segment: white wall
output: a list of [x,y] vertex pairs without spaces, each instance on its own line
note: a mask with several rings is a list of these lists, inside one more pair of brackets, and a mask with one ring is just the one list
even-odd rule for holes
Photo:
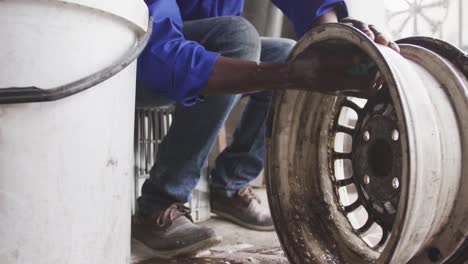
[[350,16],[374,25],[383,31],[388,31],[387,25],[386,21],[384,4],[383,0],[347,0],[347,2],[349,9]]

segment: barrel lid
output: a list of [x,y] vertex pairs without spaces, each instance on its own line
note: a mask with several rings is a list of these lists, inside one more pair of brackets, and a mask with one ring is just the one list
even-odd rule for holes
[[61,2],[79,5],[99,10],[116,15],[123,18],[136,25],[144,31],[146,31],[148,27],[148,21],[149,17],[148,13],[148,9],[146,5],[143,0],[111,0],[113,1],[105,0],[55,0]]
[[152,22],[146,4],[141,0],[112,0],[112,2],[105,0],[47,0],[54,3],[74,5],[72,6],[87,8],[123,19],[128,22],[130,26],[135,25],[133,29],[140,31],[138,35],[138,39],[128,51],[110,65],[100,70],[82,78],[62,85],[46,89],[37,86],[19,87],[0,87],[0,104],[11,104],[55,101],[84,91],[101,83],[115,75],[124,69],[133,62],[144,49],[150,38],[152,31]]

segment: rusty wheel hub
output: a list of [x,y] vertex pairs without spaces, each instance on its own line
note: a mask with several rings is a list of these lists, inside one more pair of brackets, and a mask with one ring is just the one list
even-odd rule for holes
[[270,205],[278,234],[291,263],[396,264],[411,263],[458,264],[468,260],[468,134],[468,107],[467,56],[446,43],[429,39],[412,39],[403,41],[417,45],[400,44],[401,54],[376,44],[353,28],[343,25],[326,25],[308,33],[297,45],[290,58],[292,60],[307,49],[324,47],[359,51],[376,63],[383,84],[376,96],[365,99],[290,90],[275,93],[268,123],[266,173]]
[[352,166],[354,170],[355,182],[359,196],[364,206],[371,217],[388,233],[392,228],[399,200],[401,176],[401,143],[397,126],[397,118],[392,104],[386,89],[383,89],[377,97],[367,102],[366,106],[358,113],[359,119],[356,126],[356,132],[353,138],[352,157]]

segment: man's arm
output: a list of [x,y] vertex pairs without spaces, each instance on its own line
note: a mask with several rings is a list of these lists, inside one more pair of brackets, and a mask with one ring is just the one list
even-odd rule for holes
[[221,56],[216,61],[214,68],[208,80],[207,84],[201,91],[201,95],[211,95],[232,94],[247,93],[265,90],[273,90],[282,88],[290,84],[288,73],[288,66],[285,64],[278,64],[259,62],[260,63],[249,61],[229,58]]
[[179,7],[176,0],[146,0],[151,15],[153,19],[153,32],[147,46],[138,59],[138,71],[137,75],[138,81],[152,88],[156,94],[172,99],[184,105],[193,105],[202,99],[199,94],[200,90],[206,83],[213,68],[219,53],[208,51],[198,43],[185,39],[182,30],[183,22],[181,16]]
[[[285,63],[273,63],[255,62],[236,59],[232,59],[220,56],[216,61],[214,68],[208,80],[207,84],[201,91],[201,95],[215,95],[235,93],[247,93],[266,90],[284,89],[290,87],[302,87],[307,86],[304,82],[304,75],[296,72],[302,70]],[[332,83],[319,83],[320,81],[313,72],[320,62],[319,57],[311,58],[309,65],[304,65],[311,73],[307,80],[307,84],[314,82],[321,87],[327,87]],[[317,24],[326,23],[333,23],[338,22],[338,16],[333,8],[315,20]]]
[[[245,93],[263,90],[284,89],[289,87],[311,89],[311,82],[314,87],[319,87],[323,89],[336,88],[333,83],[337,78],[324,81],[324,78],[318,78],[319,73],[315,71],[320,63],[326,63],[332,61],[319,54],[315,54],[302,62],[300,67],[295,64],[285,64],[259,63],[222,57],[217,53],[208,51],[198,43],[186,40],[181,31],[183,22],[180,13],[179,7],[176,0],[146,0],[153,19],[153,26],[154,30],[148,45],[138,60],[138,80],[152,87],[158,94],[175,100],[183,105],[192,105],[201,100],[202,95]],[[320,16],[309,20],[318,23],[336,22],[338,18],[335,10],[326,6],[328,11],[323,13],[323,7]],[[324,0],[328,3],[333,2],[342,2],[335,0]],[[320,73],[320,77],[326,76],[326,74]],[[314,3],[320,1],[309,0]],[[317,13],[317,9],[311,13]],[[336,72],[333,66],[331,69]]]
[[[290,88],[311,90],[315,87],[320,88],[320,92],[328,92],[333,93],[343,83],[342,79],[338,78],[343,71],[349,66],[346,61],[334,54],[312,53],[300,62],[288,64],[284,63],[275,64],[271,63],[259,63],[223,57],[219,57],[216,61],[215,66],[209,78],[207,85],[201,90],[201,94],[206,95],[216,95],[230,93],[246,93],[265,90],[285,89]],[[342,15],[348,15],[343,1],[329,0],[327,1],[310,1],[313,2],[322,2],[323,6],[317,5],[318,9],[329,9],[317,18],[306,19],[304,23],[313,23],[306,28],[319,24],[330,23],[335,23],[339,22],[339,15],[336,8],[329,8],[331,3],[339,3]],[[383,45],[387,45],[397,51],[400,51],[397,45],[375,29],[360,21],[352,19],[346,19],[345,22],[357,28],[367,34],[370,38]],[[357,76],[345,80],[349,87],[364,87],[368,85],[369,79],[365,76]],[[275,4],[284,8],[288,7],[287,1],[275,0]],[[334,65],[334,61],[340,61],[338,64]],[[299,25],[298,28],[305,28]],[[290,8],[290,12],[295,13]],[[315,9],[315,13],[320,12]],[[320,67],[321,72],[317,71]],[[287,0],[293,2],[299,2]]]

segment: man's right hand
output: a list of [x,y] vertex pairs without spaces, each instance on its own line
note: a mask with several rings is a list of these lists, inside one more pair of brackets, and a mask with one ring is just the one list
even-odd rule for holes
[[286,63],[281,64],[265,63],[259,63],[223,57],[219,57],[207,85],[201,91],[202,95],[214,95],[257,92],[267,90],[286,90],[284,89],[315,91],[328,94],[339,95],[349,95],[365,97],[375,94],[374,84],[377,69],[371,60],[361,53],[354,51],[355,55],[350,55],[349,51],[337,49],[330,49],[325,47],[319,48],[315,47],[300,54]]

